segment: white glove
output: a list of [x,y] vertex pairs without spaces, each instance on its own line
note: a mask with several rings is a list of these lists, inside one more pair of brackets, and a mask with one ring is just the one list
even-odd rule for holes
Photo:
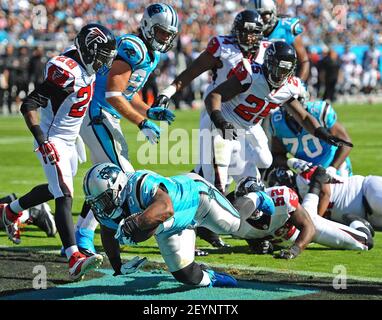
[[138,255],[128,262],[124,263],[121,267],[121,273],[124,275],[136,272],[136,271],[144,266],[147,262],[148,261],[146,257],[140,258]]
[[344,182],[344,179],[340,176],[337,174],[337,169],[335,167],[331,166],[330,165],[327,169],[326,167],[326,173],[333,178],[334,178],[340,182]]

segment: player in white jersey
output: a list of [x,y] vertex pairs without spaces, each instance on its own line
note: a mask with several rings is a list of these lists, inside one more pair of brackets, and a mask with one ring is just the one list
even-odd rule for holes
[[[249,177],[237,185],[235,196],[234,205],[240,213],[241,217],[246,223],[242,223],[240,236],[247,239],[252,249],[257,253],[271,253],[274,244],[278,245],[293,244],[287,251],[292,259],[303,250],[311,241],[332,248],[354,250],[367,250],[373,247],[372,233],[362,221],[355,221],[349,226],[330,221],[317,215],[318,195],[322,185],[330,181],[330,178],[323,167],[319,167],[310,183],[309,190],[301,205],[299,202],[299,198],[296,192],[286,186],[276,186],[265,189],[266,194],[272,199],[275,209],[270,214],[269,210],[263,210],[266,214],[260,217],[256,216],[256,210],[262,210],[263,202],[258,201],[258,191],[263,189],[256,179]],[[286,254],[282,250],[281,255]]]
[[[1,208],[3,221],[10,239],[14,241],[14,235],[17,230],[15,222],[23,210],[44,202],[54,199],[56,208],[55,217],[57,229],[59,234],[69,262],[69,275],[72,280],[78,280],[88,271],[97,267],[101,264],[103,259],[101,255],[97,255],[87,258],[78,251],[74,234],[74,229],[71,211],[73,198],[73,178],[77,170],[77,153],[75,144],[85,112],[93,96],[95,76],[96,72],[107,71],[116,55],[116,41],[114,36],[107,28],[97,24],[90,24],[83,27],[75,39],[75,46],[70,47],[66,52],[49,60],[46,66],[44,82],[33,91],[25,100],[21,107],[26,122],[35,139],[34,146],[49,183],[34,187],[29,193]],[[40,124],[38,120],[38,111],[41,107]]]
[[[207,47],[193,63],[188,68],[175,78],[172,84],[160,93],[154,104],[167,104],[172,95],[189,85],[191,81],[204,72],[210,70],[212,71],[212,81],[204,92],[204,96],[234,74],[234,70],[237,65],[242,62],[248,65],[253,61],[257,61],[258,57],[263,55],[266,44],[261,42],[263,25],[262,19],[256,10],[244,10],[237,14],[232,27],[232,31],[230,35],[213,37],[209,42]],[[253,139],[257,146],[256,153],[252,158],[255,165],[260,168],[266,168],[270,166],[272,162],[272,157],[267,145],[267,138],[261,127],[257,126],[247,133],[253,135]],[[203,109],[200,119],[200,130],[209,130],[211,123],[207,113]],[[200,138],[200,151],[204,148],[211,149],[211,145],[203,147],[203,144],[209,143]],[[202,174],[200,163],[195,167],[195,172]],[[219,189],[221,185],[216,185]]]
[[[213,139],[213,145],[223,145],[224,151],[219,159],[215,153],[213,165],[207,160],[212,157],[208,154],[208,150],[202,150],[201,160],[204,177],[210,181],[215,181],[215,185],[219,185],[224,192],[226,187],[229,173],[229,166],[233,163],[239,164],[244,162],[244,165],[237,165],[235,174],[231,174],[236,181],[243,177],[254,175],[247,171],[246,163],[253,154],[245,149],[249,144],[243,144],[243,140],[251,139],[247,132],[260,125],[261,121],[273,110],[283,105],[299,124],[316,137],[334,145],[340,145],[345,144],[351,146],[353,145],[330,134],[327,129],[321,127],[315,118],[308,113],[295,97],[299,96],[303,89],[300,80],[293,76],[296,64],[296,54],[294,48],[282,41],[271,42],[266,50],[263,66],[253,62],[250,69],[246,67],[244,63],[240,63],[234,70],[234,75],[210,92],[205,100],[207,110],[213,124],[209,130],[214,132]],[[238,141],[232,141],[239,138],[241,146],[240,161],[237,161],[237,148]],[[237,135],[237,130],[243,131],[245,134]],[[256,148],[253,143],[252,147]]]
[[[382,229],[382,196],[380,190],[382,190],[382,177],[372,175],[366,176],[354,175],[344,180],[339,184],[331,184],[322,186],[318,208],[319,215],[331,220],[347,224],[355,217],[366,219],[370,223],[373,228]],[[297,170],[298,174],[296,178],[296,187],[302,197],[306,192],[311,176],[317,168],[300,159],[289,159],[288,164],[292,169],[296,169],[296,166],[301,167],[306,166],[304,170]]]

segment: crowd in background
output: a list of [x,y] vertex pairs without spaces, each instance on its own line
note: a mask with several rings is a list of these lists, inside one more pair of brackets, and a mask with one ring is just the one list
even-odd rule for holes
[[[82,26],[91,22],[98,22],[113,30],[116,35],[127,33],[136,32],[144,9],[148,4],[157,1],[137,0],[44,0],[17,0],[0,0],[0,113],[4,105],[4,112],[17,112],[21,99],[41,81],[44,65],[48,59],[68,46]],[[336,100],[336,94],[364,92],[368,94],[380,86],[380,72],[377,76],[379,80],[375,89],[365,85],[364,72],[370,62],[364,55],[370,51],[370,46],[377,48],[382,44],[382,0],[339,1],[313,0],[277,0],[279,14],[299,17],[304,27],[303,39],[310,52],[312,67],[309,83],[314,95],[332,100]],[[237,12],[246,7],[248,0],[173,0],[164,2],[172,4],[178,12],[181,28],[176,47],[164,56],[160,65],[149,81],[143,93],[148,99],[159,89],[166,85],[196,57],[206,46],[211,36],[218,34],[229,34],[233,19]],[[175,107],[180,108],[187,106],[194,107],[195,100],[200,99],[205,84],[208,78],[207,74],[193,83],[192,87],[174,97]],[[334,90],[328,90],[328,84]]]

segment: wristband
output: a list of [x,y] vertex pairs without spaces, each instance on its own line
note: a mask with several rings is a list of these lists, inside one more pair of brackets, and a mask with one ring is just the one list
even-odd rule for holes
[[176,92],[177,90],[175,85],[171,85],[169,86],[162,91],[159,95],[163,95],[167,97],[167,98],[171,98]]
[[211,112],[210,116],[211,120],[215,125],[217,127],[219,127],[219,124],[226,121],[223,116],[221,110],[215,110]]
[[294,257],[298,256],[301,252],[301,250],[299,246],[295,244],[291,247],[290,248],[290,252],[292,253]]
[[35,125],[31,126],[30,130],[32,133],[39,146],[44,143],[45,139],[46,140],[43,132],[42,131],[40,126],[38,125]]

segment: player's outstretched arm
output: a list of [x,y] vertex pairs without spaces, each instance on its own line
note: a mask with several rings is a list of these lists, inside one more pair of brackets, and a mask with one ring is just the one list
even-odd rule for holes
[[308,80],[310,72],[310,63],[308,54],[302,40],[302,36],[300,35],[295,38],[294,44],[293,44],[296,51],[297,58],[299,67],[299,72],[297,76],[303,81],[305,82]]
[[302,126],[310,133],[316,137],[332,145],[338,146],[342,146],[344,145],[349,147],[353,147],[353,144],[338,137],[331,134],[326,128],[322,127],[316,119],[309,113],[305,109],[297,99],[291,98],[284,106],[288,111],[295,118],[298,123]]
[[[338,147],[335,154],[332,162],[329,166],[336,168],[334,169],[338,169],[343,163],[349,155],[351,151],[351,147],[344,145]],[[343,140],[351,143],[352,142],[350,137],[343,125],[337,121],[330,130],[329,130],[332,135],[338,137]]]
[[236,76],[232,76],[217,87],[208,94],[205,100],[206,109],[210,116],[211,120],[214,124],[217,129],[221,130],[223,138],[230,140],[236,139],[237,134],[235,128],[232,123],[226,121],[222,114],[221,109],[221,103],[233,99],[237,95],[244,91],[242,85],[239,80]]
[[174,211],[171,199],[167,193],[159,188],[154,196],[152,201],[144,211],[128,217],[121,221],[114,237],[117,239],[120,244],[136,244],[150,238],[155,232],[159,225],[174,215]]
[[196,78],[204,72],[212,69],[218,64],[219,60],[207,51],[203,51],[191,64],[190,66],[177,76],[170,86],[166,87],[163,91],[159,93],[154,102],[152,107],[158,107],[158,106],[167,108],[170,100],[173,95],[189,85]]
[[300,230],[300,232],[294,244],[290,248],[281,250],[280,254],[276,258],[288,259],[292,259],[298,256],[308,245],[312,241],[316,231],[313,222],[310,217],[308,213],[299,203],[297,209],[291,214],[291,218],[289,220],[296,228]]
[[120,247],[118,242],[115,238],[114,240],[115,230],[112,230],[101,224],[100,231],[102,244],[106,254],[115,273],[114,275],[118,275],[122,273],[120,271],[122,263],[120,255]]

